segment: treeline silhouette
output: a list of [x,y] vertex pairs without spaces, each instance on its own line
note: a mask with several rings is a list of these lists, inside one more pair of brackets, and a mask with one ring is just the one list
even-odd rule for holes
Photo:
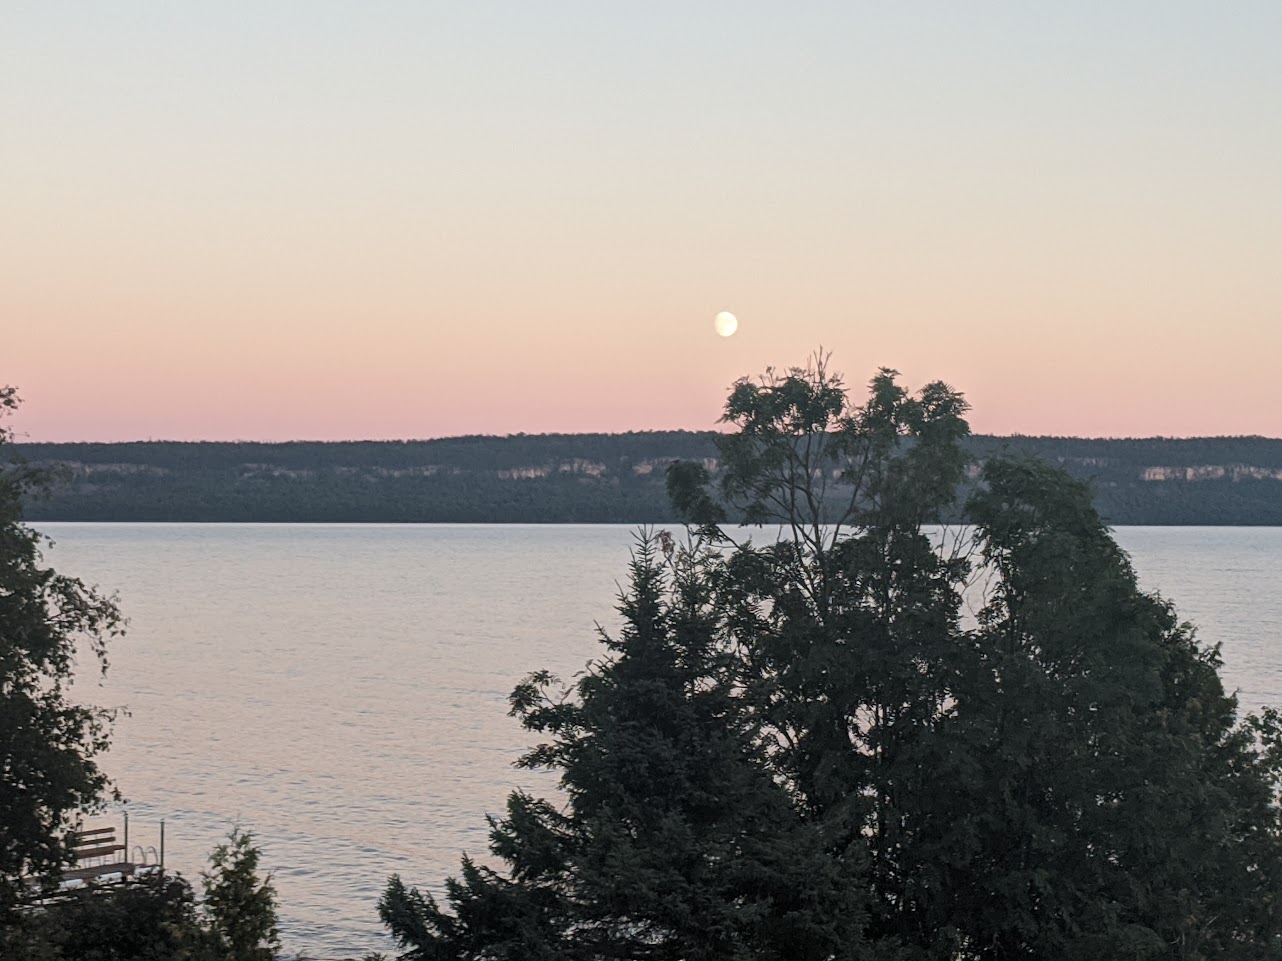
[[[30,461],[59,467],[63,479],[42,499],[26,505],[30,520],[250,522],[671,523],[674,519],[664,482],[666,467],[673,459],[716,461],[712,432],[655,431],[618,434],[563,434],[455,437],[436,440],[266,443],[174,442],[19,444],[13,448]],[[1097,508],[1112,525],[1282,525],[1282,440],[1257,437],[1102,439],[976,435],[966,442],[977,463],[998,452],[1033,455],[1094,484]]]

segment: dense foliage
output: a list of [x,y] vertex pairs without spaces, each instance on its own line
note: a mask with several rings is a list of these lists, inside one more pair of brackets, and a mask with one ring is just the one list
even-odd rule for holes
[[275,894],[270,876],[260,880],[258,876],[259,850],[253,842],[253,835],[236,828],[231,832],[226,842],[216,847],[211,855],[209,870],[202,874],[204,893],[204,910],[209,920],[209,933],[222,955],[235,961],[271,961],[279,948]]
[[216,947],[201,927],[191,886],[180,876],[156,873],[128,885],[102,890],[86,888],[70,893],[57,903],[30,913],[0,930],[0,955],[8,961],[235,961],[216,952]]
[[[624,434],[545,435],[378,442],[27,444],[17,447],[31,462],[64,468],[68,479],[41,502],[28,505],[28,517],[42,520],[149,521],[376,521],[441,522],[670,523],[676,520],[664,487],[664,468],[674,460],[719,459],[713,432],[660,431]],[[1036,456],[1094,484],[1097,509],[1112,524],[1282,525],[1282,440],[1246,437],[1124,440],[973,436],[961,441],[977,463],[999,454]],[[960,501],[947,516],[956,520]]]
[[512,707],[528,728],[556,737],[523,759],[522,765],[560,770],[568,797],[566,810],[519,792],[511,796],[506,816],[493,824],[493,850],[511,865],[508,878],[467,860],[461,878],[447,884],[455,914],[446,914],[431,900],[393,878],[380,909],[393,935],[423,958],[569,959],[614,958],[696,959],[713,958],[809,959],[858,957],[864,905],[850,865],[826,856],[827,841],[819,830],[794,818],[787,790],[772,778],[765,754],[754,741],[750,707],[737,695],[734,664],[712,645],[719,618],[697,560],[687,554],[675,565],[662,564],[653,541],[644,541],[634,557],[630,591],[621,603],[625,624],[619,639],[604,638],[614,656],[589,668],[571,701],[548,696],[555,679],[538,674],[516,689]]
[[84,888],[58,896],[0,925],[0,956],[7,961],[270,961],[277,956],[276,909],[270,878],[260,880],[256,872],[259,852],[250,835],[233,829],[226,842],[213,851],[209,870],[203,876],[205,897],[199,904],[190,884],[180,875],[157,872],[120,885]]
[[[105,672],[107,641],[121,631],[121,617],[113,601],[78,581],[43,565],[41,536],[23,523],[22,504],[49,483],[47,472],[5,457],[10,439],[7,429],[0,425],[0,590],[0,923],[11,914],[25,893],[24,876],[52,883],[69,857],[64,835],[81,813],[95,809],[110,787],[95,758],[107,747],[110,712],[73,703],[68,692],[78,654],[88,654]],[[0,417],[17,407],[13,388],[0,388]]]
[[[1035,460],[993,456],[969,487],[964,399],[940,382],[910,396],[883,370],[859,407],[819,358],[813,366],[734,385],[715,478],[702,463],[676,465],[668,474],[674,501],[697,526],[683,544],[658,534],[641,541],[621,605],[625,627],[568,692],[537,674],[513,692],[513,713],[544,739],[521,763],[559,773],[564,798],[544,801],[518,792],[491,825],[491,863],[466,861],[441,903],[393,878],[380,908],[409,959],[652,959],[855,958],[945,961],[1282,957],[1282,827],[1277,806],[1282,748],[1276,714],[1237,720],[1235,700],[1221,688],[1217,650],[1202,646],[1163,599],[1143,592],[1080,482]],[[759,542],[735,540],[725,520],[783,521]],[[933,524],[956,511],[963,488],[968,527],[943,534]]]

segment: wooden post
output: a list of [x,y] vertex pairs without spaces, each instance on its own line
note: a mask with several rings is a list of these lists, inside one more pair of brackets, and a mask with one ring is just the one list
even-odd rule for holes
[[165,837],[165,823],[163,819],[160,823],[160,845],[159,858],[162,869],[164,865]]
[[127,811],[123,814],[124,820],[123,838],[124,854],[121,860],[125,862],[129,861],[130,854],[129,843],[129,817]]

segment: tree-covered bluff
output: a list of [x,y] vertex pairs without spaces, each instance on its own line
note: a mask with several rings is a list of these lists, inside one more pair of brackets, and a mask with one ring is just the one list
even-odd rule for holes
[[[655,431],[617,434],[562,434],[458,437],[433,440],[269,443],[171,442],[19,444],[15,450],[37,464],[62,467],[65,480],[48,499],[28,505],[27,515],[34,520],[277,522],[672,523],[675,518],[664,487],[664,470],[675,459],[719,463],[715,432]],[[974,435],[962,444],[977,465],[999,453],[1030,455],[1046,461],[1093,485],[1096,509],[1112,525],[1282,525],[1282,439],[1255,437],[1104,439]]]

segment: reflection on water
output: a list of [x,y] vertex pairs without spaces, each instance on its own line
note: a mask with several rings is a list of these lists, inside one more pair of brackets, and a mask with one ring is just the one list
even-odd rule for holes
[[[335,958],[391,948],[376,918],[376,901],[391,872],[431,889],[457,868],[460,852],[484,853],[487,811],[496,811],[516,785],[552,792],[555,780],[511,767],[529,740],[507,713],[506,695],[525,672],[545,667],[569,679],[597,652],[595,624],[615,624],[615,599],[634,533],[615,526],[154,525],[40,524],[58,542],[50,558],[60,569],[119,592],[131,631],[113,650],[111,672],[100,690],[83,681],[78,696],[102,704],[127,706],[105,765],[129,800],[132,838],[153,844],[157,821],[166,818],[167,863],[195,879],[209,851],[235,822],[257,833],[278,886],[285,949]],[[1147,587],[1171,597],[1207,641],[1223,641],[1227,684],[1241,690],[1244,707],[1282,701],[1278,656],[1282,625],[1282,529],[1130,528],[1117,532]]]

